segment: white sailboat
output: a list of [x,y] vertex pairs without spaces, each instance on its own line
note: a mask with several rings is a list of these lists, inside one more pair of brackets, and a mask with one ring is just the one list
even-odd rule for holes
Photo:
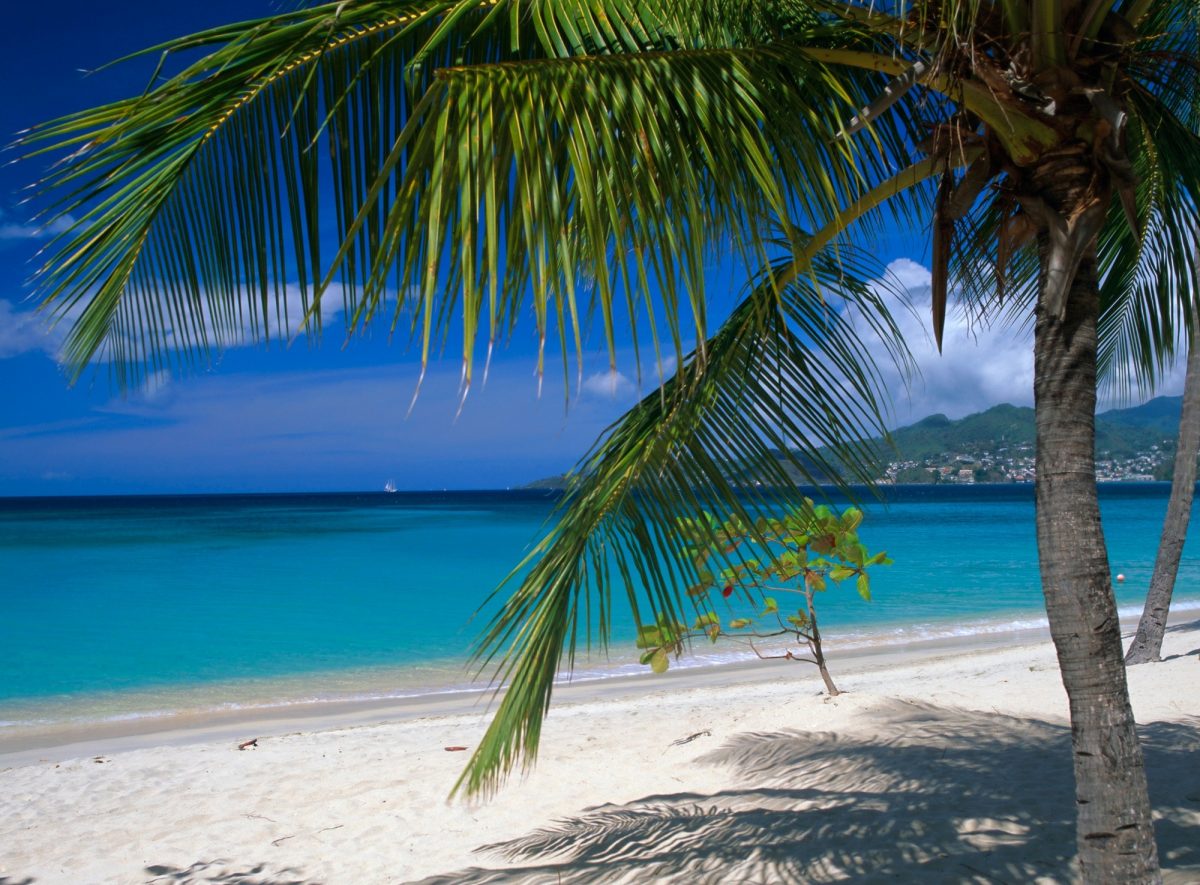
[[394,480],[390,479],[385,483],[384,490],[387,493],[395,493],[397,490]]

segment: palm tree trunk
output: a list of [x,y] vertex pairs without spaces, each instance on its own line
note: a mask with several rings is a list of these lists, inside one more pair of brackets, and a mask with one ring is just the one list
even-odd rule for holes
[[1136,633],[1125,659],[1127,665],[1159,661],[1165,628],[1179,564],[1190,520],[1197,470],[1197,455],[1200,450],[1200,323],[1200,317],[1193,317],[1193,335],[1188,357],[1180,419],[1180,425],[1171,492],[1150,587]]
[[[1036,518],[1041,577],[1050,626],[1070,707],[1077,809],[1077,850],[1085,883],[1159,883],[1158,862],[1142,755],[1128,696],[1117,611],[1099,513],[1094,467],[1094,418],[1096,395],[1096,325],[1099,309],[1095,240],[1087,249],[1061,313],[1047,309],[1045,286],[1039,297],[1035,334],[1035,400],[1037,433]],[[1044,269],[1055,245],[1042,233],[1040,241]]]

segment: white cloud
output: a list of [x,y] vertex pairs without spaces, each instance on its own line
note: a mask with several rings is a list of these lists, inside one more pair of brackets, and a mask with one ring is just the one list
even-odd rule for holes
[[918,290],[931,287],[931,272],[921,264],[908,258],[901,257],[893,261],[888,265],[887,270],[890,277],[903,288],[907,290]]
[[[894,426],[902,426],[940,412],[954,419],[1004,403],[1033,406],[1033,332],[1031,323],[1013,325],[1000,323],[990,326],[973,321],[960,310],[950,309],[946,317],[942,351],[939,355],[932,336],[930,271],[911,259],[899,258],[888,265],[890,284],[907,290],[907,305],[890,292],[883,295],[918,366],[919,375],[912,379],[907,390],[899,373],[887,362],[880,365],[894,399]],[[1167,370],[1153,394],[1170,396],[1181,394],[1186,365],[1185,354]],[[1101,386],[1098,410],[1134,405],[1143,400],[1135,390],[1127,397],[1116,396],[1120,391]]]
[[167,388],[151,387],[148,402],[142,393],[99,407],[87,423],[0,428],[0,488],[25,488],[30,477],[71,479],[75,488],[141,488],[286,490],[304,488],[378,488],[390,476],[403,488],[469,487],[482,488],[521,484],[568,469],[617,415],[625,404],[596,398],[565,411],[561,377],[549,372],[545,394],[540,399],[528,375],[529,360],[514,359],[494,364],[488,387],[475,390],[458,415],[458,367],[431,367],[412,415],[406,418],[416,379],[416,368],[397,366],[278,373],[209,375],[173,381]]
[[0,300],[0,359],[15,357],[26,353],[40,351],[52,357],[56,356],[61,346],[63,335],[61,326],[51,330],[46,316],[32,311],[24,311],[17,308],[9,301]]
[[[583,379],[579,386],[579,392],[585,395],[584,399],[590,398],[603,400],[628,402],[643,395],[648,389],[655,389],[672,378],[677,368],[678,360],[673,354],[666,355],[652,364],[647,361],[641,363],[641,375],[639,379],[636,370],[638,355],[631,350],[623,350],[618,353],[618,363],[631,371],[629,375],[617,369],[610,368],[595,372]],[[588,357],[588,362],[601,358],[607,358],[607,354],[593,354]]]
[[[68,332],[83,313],[84,303],[80,302],[55,317],[49,312],[41,314],[31,310],[21,310],[8,301],[0,300],[0,360],[39,350],[56,360]],[[209,342],[223,349],[249,346],[261,339],[261,316],[250,317],[253,307],[243,311],[232,323],[216,321],[208,302],[204,302],[198,312],[199,323],[206,331]],[[303,335],[305,304],[298,284],[289,284],[283,288],[283,296],[278,313],[272,305],[270,316],[272,338],[277,340],[281,337],[292,338]],[[326,332],[340,324],[344,306],[340,286],[332,285],[323,296],[319,306],[322,327]],[[180,347],[185,339],[169,324],[162,332],[166,347],[170,349]],[[143,345],[141,338],[126,341],[126,352],[137,353]],[[96,356],[97,362],[106,359],[106,350]],[[276,328],[277,324],[286,327],[283,332]]]
[[68,214],[47,224],[41,225],[17,222],[6,222],[0,223],[0,240],[11,240],[38,239],[52,236],[66,231],[73,225],[75,220]]
[[583,391],[594,396],[610,399],[616,399],[634,391],[635,387],[632,381],[620,372],[614,369],[594,374],[585,379],[582,385]]
[[[939,412],[955,419],[1005,402],[1020,405],[1032,405],[1033,396],[1032,330],[999,324],[988,326],[970,320],[965,314],[952,308],[946,317],[942,350],[940,355],[932,336],[931,311],[931,278],[929,270],[911,259],[901,258],[888,264],[889,282],[879,288],[916,363],[918,375],[907,381],[886,357],[880,343],[880,369],[893,398],[895,426],[901,426]],[[892,290],[898,286],[907,292],[903,300]],[[861,327],[868,342],[874,337],[863,323]]]

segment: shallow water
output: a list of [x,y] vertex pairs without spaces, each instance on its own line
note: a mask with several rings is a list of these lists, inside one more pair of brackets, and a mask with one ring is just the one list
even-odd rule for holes
[[[554,500],[540,491],[474,493],[175,497],[84,499],[8,499],[0,507],[0,727],[69,720],[117,719],[165,712],[285,704],[306,700],[390,697],[464,689],[470,677],[463,664],[483,620],[471,618],[544,528]],[[860,535],[871,550],[886,550],[896,563],[873,577],[873,600],[866,604],[851,588],[834,589],[818,598],[823,630],[829,641],[844,646],[1009,630],[1038,623],[1042,614],[1034,538],[1032,488],[1027,486],[895,488],[887,505],[871,504]],[[1113,570],[1126,574],[1117,599],[1128,612],[1138,611],[1148,584],[1169,488],[1164,484],[1102,486],[1102,504]],[[580,660],[582,674],[596,677],[638,669],[633,648],[624,640],[609,656]],[[1186,552],[1177,589],[1179,610],[1200,608],[1200,564]],[[742,646],[721,643],[701,649],[685,664],[702,665],[749,655]],[[614,637],[632,640],[632,619],[623,607],[616,612]]]

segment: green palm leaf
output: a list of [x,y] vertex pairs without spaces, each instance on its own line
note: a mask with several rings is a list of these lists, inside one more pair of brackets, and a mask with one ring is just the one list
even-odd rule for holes
[[[471,380],[477,329],[485,321],[490,347],[531,299],[542,336],[554,320],[561,340],[580,340],[579,285],[593,285],[611,344],[613,305],[625,300],[633,317],[652,282],[662,298],[649,312],[663,317],[678,358],[684,337],[705,338],[705,264],[730,243],[750,268],[767,260],[766,230],[826,217],[888,171],[882,158],[904,138],[901,126],[881,127],[854,142],[829,142],[844,106],[825,104],[795,112],[794,96],[807,89],[841,97],[849,108],[877,81],[873,74],[836,78],[787,42],[749,48],[703,47],[704,41],[727,37],[666,9],[604,16],[587,4],[442,4],[369,3],[329,6],[210,32],[155,48],[167,55],[187,49],[217,47],[143,96],[46,124],[22,139],[29,149],[82,148],[45,178],[44,189],[65,195],[50,209],[79,219],[56,243],[41,280],[42,293],[63,317],[77,314],[65,352],[76,373],[93,358],[107,358],[122,385],[178,360],[202,360],[232,340],[288,338],[299,328],[320,332],[319,297],[338,281],[352,330],[389,314],[393,331],[410,315],[423,350],[461,316],[466,379]],[[808,41],[839,45],[856,39],[854,30],[821,27],[809,28]],[[660,54],[611,55],[648,45],[693,47]],[[290,302],[283,282],[296,278],[300,304]],[[684,231],[673,223],[679,216],[698,220]],[[344,244],[330,258],[328,239]],[[690,312],[690,333],[677,322]],[[321,228],[333,215],[333,237]],[[803,190],[784,187],[804,177]]]
[[[564,654],[571,668],[580,636],[607,646],[613,594],[623,589],[639,623],[654,623],[660,616],[682,622],[702,606],[684,590],[699,580],[688,554],[689,536],[676,530],[676,519],[708,512],[753,523],[756,515],[794,500],[795,470],[809,482],[875,482],[877,452],[861,441],[885,433],[883,400],[871,340],[883,343],[887,357],[906,369],[908,355],[879,290],[863,280],[879,267],[844,250],[839,260],[819,259],[803,274],[789,260],[753,289],[704,349],[704,358],[694,352],[675,376],[633,408],[579,464],[551,532],[514,572],[530,566],[478,642],[477,657],[484,662],[500,657],[495,679],[508,687],[488,731],[457,786],[472,794],[493,791],[519,759],[530,765],[536,756],[542,722]],[[831,458],[820,451],[825,445],[839,454]]]
[[696,352],[672,379],[632,409],[579,465],[552,530],[509,578],[532,565],[479,641],[476,657],[486,662],[501,656],[495,679],[510,684],[485,737],[457,785],[471,793],[492,791],[522,757],[528,766],[536,756],[541,726],[564,651],[571,668],[580,632],[590,644],[594,628],[602,647],[607,645],[614,569],[620,578],[637,621],[684,620],[684,608],[702,606],[683,590],[699,581],[688,555],[688,536],[677,531],[678,519],[708,512],[754,525],[756,515],[794,502],[797,473],[812,485],[830,482],[844,489],[848,480],[873,486],[880,454],[862,440],[886,434],[884,397],[871,343],[878,342],[903,375],[913,368],[881,293],[887,285],[866,283],[871,259],[853,260],[853,250],[843,248],[834,257],[821,251],[850,224],[871,214],[879,204],[914,188],[943,168],[943,161],[928,160],[904,170],[858,200],[781,262],[753,289],[700,354]]

